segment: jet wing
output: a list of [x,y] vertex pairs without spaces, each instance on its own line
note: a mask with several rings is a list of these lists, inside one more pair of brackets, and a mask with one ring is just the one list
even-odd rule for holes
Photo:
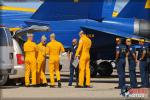
[[[127,33],[127,32],[115,29],[115,28],[116,27],[112,28],[103,27],[103,25],[100,26],[102,27],[97,26],[99,27],[94,26],[90,26],[88,25],[86,26],[82,26],[81,29],[83,29],[87,34],[90,30],[91,33],[95,33],[99,34],[100,37],[102,37],[106,35],[108,37],[112,37],[112,38],[116,37],[125,38],[130,38],[134,40],[137,40],[144,37],[137,36],[131,33]],[[150,41],[148,39],[145,40]],[[102,24],[104,23],[100,23]]]

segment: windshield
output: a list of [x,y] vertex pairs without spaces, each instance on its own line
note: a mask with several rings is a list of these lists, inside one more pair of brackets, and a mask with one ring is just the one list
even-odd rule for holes
[[[0,46],[7,46],[9,44],[11,47],[12,45],[12,41],[10,31],[9,33],[8,29],[4,28],[0,28]],[[8,44],[7,42],[8,40]]]

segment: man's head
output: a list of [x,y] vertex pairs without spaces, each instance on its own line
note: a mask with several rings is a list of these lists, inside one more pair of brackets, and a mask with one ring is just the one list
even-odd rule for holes
[[41,42],[42,44],[46,44],[46,41],[47,39],[45,35],[44,34],[41,38]]
[[55,40],[55,33],[52,33],[50,36],[50,40]]
[[77,45],[77,39],[73,39],[72,42],[73,47],[74,46]]
[[80,38],[85,34],[84,31],[80,31],[79,34]]
[[126,45],[130,46],[132,43],[131,39],[127,38],[129,39],[126,39]]
[[33,34],[31,33],[27,33],[27,37],[29,41],[30,40],[33,41]]
[[116,44],[121,44],[121,38],[116,38]]
[[145,41],[145,39],[141,38],[139,41],[139,43],[140,45],[144,45]]

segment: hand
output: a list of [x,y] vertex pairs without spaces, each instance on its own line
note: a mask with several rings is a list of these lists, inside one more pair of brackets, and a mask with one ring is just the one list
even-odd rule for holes
[[118,63],[118,59],[115,59],[115,63]]
[[138,63],[138,60],[135,60],[135,63]]
[[79,56],[75,56],[74,60],[75,59],[79,59]]

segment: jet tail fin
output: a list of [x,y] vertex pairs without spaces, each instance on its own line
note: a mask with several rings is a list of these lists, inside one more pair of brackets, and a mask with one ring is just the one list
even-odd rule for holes
[[34,19],[46,21],[50,21],[65,20],[84,19],[88,19],[89,18],[97,20],[100,20],[102,17],[102,13],[103,1],[105,0],[45,0],[44,2],[37,11],[32,17],[32,19]]

